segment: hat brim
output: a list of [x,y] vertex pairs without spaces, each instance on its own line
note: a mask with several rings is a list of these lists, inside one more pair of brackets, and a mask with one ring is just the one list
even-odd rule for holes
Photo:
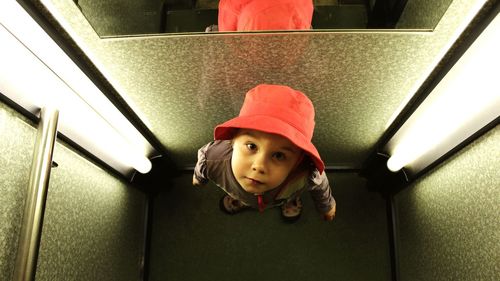
[[306,138],[301,132],[289,124],[279,119],[263,115],[259,115],[255,116],[240,116],[227,121],[217,126],[214,130],[214,140],[225,140],[232,139],[237,129],[252,129],[274,134],[280,135],[288,139],[297,146],[307,153],[320,173],[324,172],[324,164],[320,157],[319,153],[311,141]]

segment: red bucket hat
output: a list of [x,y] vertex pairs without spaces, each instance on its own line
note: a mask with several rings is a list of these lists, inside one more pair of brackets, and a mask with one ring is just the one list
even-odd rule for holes
[[240,31],[263,30],[282,30],[305,29],[310,29],[311,25],[314,8],[312,0],[220,0],[218,12],[218,25],[219,31]]
[[314,118],[315,114],[313,105],[309,98],[301,92],[286,86],[276,85],[261,84],[252,89],[247,93],[239,115],[239,116],[217,126],[214,131],[214,139],[219,140],[224,140],[231,139],[238,128],[252,129],[280,135],[285,137],[308,154],[319,172],[322,173],[324,169],[324,164],[316,148],[311,142],[315,124]]

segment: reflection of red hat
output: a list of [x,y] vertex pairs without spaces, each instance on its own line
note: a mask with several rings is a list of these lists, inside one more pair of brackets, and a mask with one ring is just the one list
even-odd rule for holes
[[263,30],[281,30],[304,29],[310,29],[312,20],[313,10],[314,9],[312,0],[220,0],[219,5],[218,25],[219,31],[240,31]]
[[242,107],[239,116],[217,126],[214,131],[214,138],[217,140],[230,139],[232,138],[236,128],[252,129],[283,136],[302,149],[309,155],[321,174],[324,169],[324,164],[316,148],[311,142],[315,125],[314,118],[315,114],[313,105],[309,98],[299,91],[286,86],[261,84],[252,89],[247,93]]

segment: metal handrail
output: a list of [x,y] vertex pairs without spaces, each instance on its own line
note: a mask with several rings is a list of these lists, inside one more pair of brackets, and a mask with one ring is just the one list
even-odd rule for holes
[[42,108],[34,152],[27,195],[18,246],[18,249],[14,271],[13,280],[18,281],[23,281],[34,280],[41,235],[44,212],[51,169],[53,151],[57,135],[57,127],[59,112],[57,109],[49,108]]

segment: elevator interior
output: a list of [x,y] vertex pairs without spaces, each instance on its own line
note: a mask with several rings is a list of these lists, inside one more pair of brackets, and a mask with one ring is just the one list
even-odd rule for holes
[[[329,25],[328,16],[318,17],[311,31],[276,32],[206,33],[189,25],[192,14],[209,14],[201,25],[214,20],[213,9],[194,10],[201,2],[212,8],[215,1],[158,1],[158,14],[132,1],[139,12],[117,20],[121,25],[93,21],[107,15],[125,13],[119,2],[103,10],[87,8],[100,1],[67,0],[7,1],[1,4],[0,107],[0,280],[134,280],[278,280],[498,280],[500,276],[500,154],[498,120],[499,87],[485,88],[478,83],[476,97],[483,91],[494,92],[493,102],[488,103],[489,118],[452,145],[434,144],[434,151],[392,173],[386,165],[400,134],[433,96],[434,90],[498,15],[499,1],[472,0],[434,1],[337,1],[317,8],[316,13],[333,16],[341,8],[351,14]],[[313,140],[327,166],[327,172],[338,206],[335,221],[325,223],[315,211],[308,195],[304,194],[304,213],[296,224],[282,223],[278,209],[263,213],[245,212],[231,217],[221,213],[217,205],[222,193],[214,184],[200,189],[190,185],[197,149],[212,139],[212,127],[238,114],[245,92],[259,83],[285,84],[304,91],[316,107],[316,128]],[[115,141],[100,149],[86,141],[111,139],[94,119],[72,119],[72,112],[59,107],[58,132],[53,154],[46,197],[40,215],[39,240],[34,240],[35,256],[31,275],[18,279],[20,245],[31,240],[21,239],[26,223],[25,211],[39,127],[43,124],[40,109],[49,97],[58,97],[60,84],[83,97],[84,78],[69,76],[79,71],[89,80],[100,97],[85,100],[101,117],[96,100],[104,98],[122,118],[105,120],[116,132],[132,126],[139,149],[113,152]],[[9,18],[6,7],[15,6],[28,15],[60,50],[49,49],[33,41],[38,33]],[[58,68],[56,60],[46,55],[54,51],[67,56],[62,65],[74,64],[73,69]],[[27,66],[14,57],[15,50],[35,59],[36,65]],[[35,101],[19,98],[24,91],[34,93]],[[155,24],[135,24],[142,19],[155,17]],[[493,65],[499,66],[498,56],[491,58]],[[398,14],[384,13],[383,6]]]

